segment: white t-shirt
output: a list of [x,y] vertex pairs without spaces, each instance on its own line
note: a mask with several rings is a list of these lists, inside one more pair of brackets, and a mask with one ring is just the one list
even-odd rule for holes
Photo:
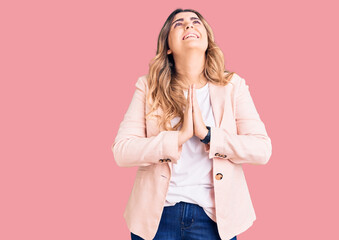
[[[183,144],[182,149],[181,156],[177,164],[173,164],[171,177],[168,192],[166,198],[165,206],[172,206],[181,201],[197,204],[202,207],[207,215],[214,221],[216,221],[215,214],[214,192],[213,173],[213,160],[209,159],[208,152],[205,152],[204,145],[198,137],[194,136]],[[209,87],[208,83],[201,88],[196,90],[196,95],[205,125],[213,127],[215,126],[215,122],[210,102]],[[170,121],[173,127],[179,120],[178,116]],[[188,91],[183,91],[187,100]]]

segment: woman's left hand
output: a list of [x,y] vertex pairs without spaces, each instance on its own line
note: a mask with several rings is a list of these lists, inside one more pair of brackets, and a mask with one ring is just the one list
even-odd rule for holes
[[208,132],[208,130],[203,120],[199,105],[196,96],[196,92],[195,85],[193,85],[193,121],[194,135],[198,137],[200,139],[204,139]]

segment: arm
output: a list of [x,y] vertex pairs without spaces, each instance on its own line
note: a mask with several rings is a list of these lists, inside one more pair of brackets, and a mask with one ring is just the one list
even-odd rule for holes
[[136,83],[136,88],[132,100],[124,117],[122,123],[121,121],[117,135],[111,147],[117,165],[121,167],[146,166],[153,164],[158,163],[160,159],[169,159],[175,164],[180,157],[181,149],[178,144],[179,131],[162,131],[156,136],[146,138],[145,102],[146,98],[146,91],[147,85],[146,78],[140,77]]
[[210,145],[205,147],[209,150],[209,157],[219,157],[227,159],[234,163],[239,164],[246,163],[260,165],[266,164],[269,160],[272,153],[271,139],[268,136],[264,124],[261,120],[255,106],[249,91],[249,87],[243,78],[239,78],[239,84],[235,99],[235,110],[237,130],[238,134],[231,134],[222,128],[212,127],[211,130],[211,136]]

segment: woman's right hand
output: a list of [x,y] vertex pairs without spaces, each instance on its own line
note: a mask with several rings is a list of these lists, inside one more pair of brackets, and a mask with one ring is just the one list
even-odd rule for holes
[[179,136],[178,143],[180,147],[184,142],[185,142],[192,137],[194,133],[193,124],[193,116],[192,112],[193,106],[192,94],[193,90],[193,85],[190,85],[188,91],[187,100],[184,113],[184,118],[182,127],[179,132]]

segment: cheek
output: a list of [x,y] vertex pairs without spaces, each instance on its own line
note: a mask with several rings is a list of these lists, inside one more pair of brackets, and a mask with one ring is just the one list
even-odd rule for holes
[[169,35],[167,39],[167,43],[170,49],[171,45],[171,36]]
[[180,36],[176,34],[171,34],[170,36],[169,34],[168,41],[169,45],[173,47],[174,46],[180,41]]
[[207,31],[204,27],[201,31],[206,38],[207,38]]
[[208,42],[208,37],[206,29],[203,33],[204,39],[204,41]]
[[172,49],[173,45],[172,37],[169,37],[168,40],[168,45],[170,49],[171,47]]

